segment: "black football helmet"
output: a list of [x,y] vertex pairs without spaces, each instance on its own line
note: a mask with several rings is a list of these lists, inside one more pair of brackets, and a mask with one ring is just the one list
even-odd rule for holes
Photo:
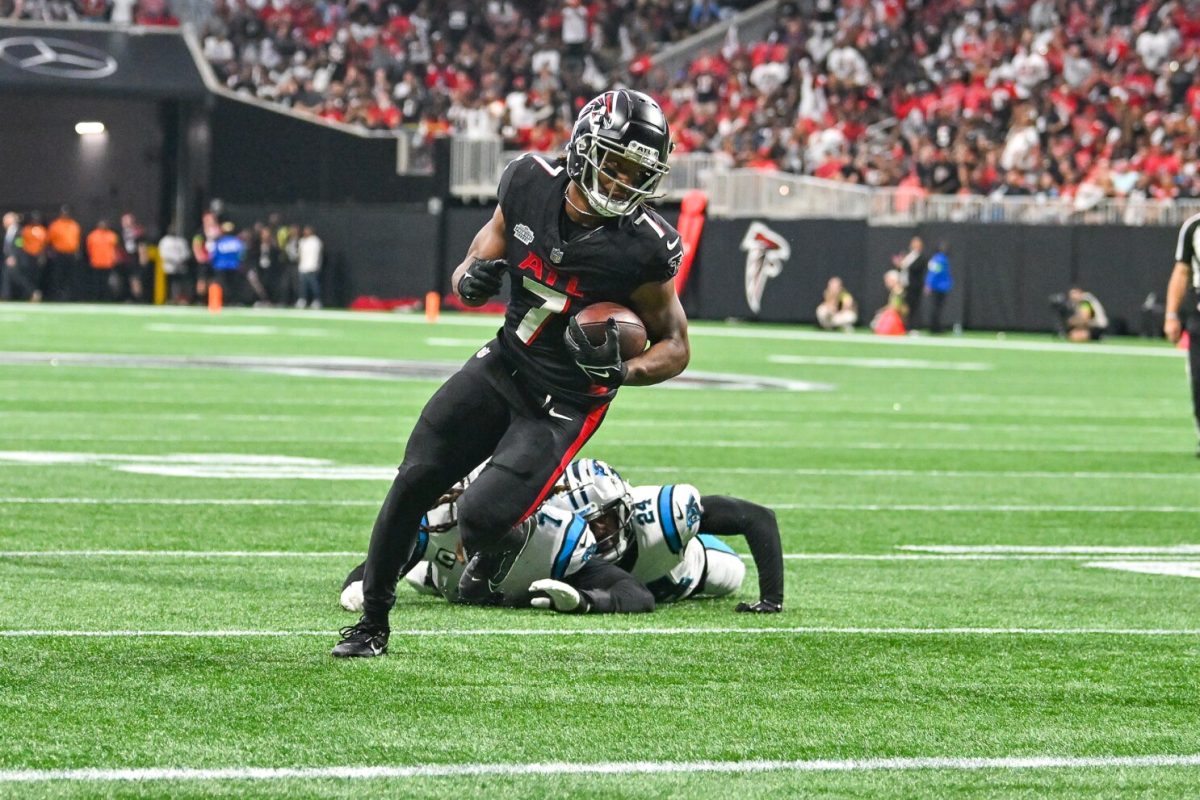
[[667,157],[673,147],[666,118],[656,101],[644,93],[626,89],[604,92],[587,103],[580,112],[568,144],[566,168],[569,176],[581,189],[594,212],[604,217],[620,217],[630,213],[647,200],[653,199],[660,181],[668,173]]

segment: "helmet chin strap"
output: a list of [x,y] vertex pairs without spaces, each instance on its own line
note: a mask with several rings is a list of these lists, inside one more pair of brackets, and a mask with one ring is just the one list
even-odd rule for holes
[[587,208],[581,208],[572,200],[571,196],[570,187],[574,183],[569,183],[567,188],[564,193],[564,199],[567,204],[579,214],[585,217],[603,222],[605,218],[603,215],[599,214],[589,207]]

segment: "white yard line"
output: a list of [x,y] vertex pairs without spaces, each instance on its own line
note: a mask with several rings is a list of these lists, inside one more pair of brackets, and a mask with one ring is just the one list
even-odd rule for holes
[[1168,561],[1091,560],[1083,566],[1130,572],[1142,574],[1160,575],[1193,578],[1200,578],[1200,562],[1175,560]]
[[174,506],[224,505],[233,506],[295,506],[332,507],[345,506],[349,507],[372,506],[378,507],[380,503],[379,499],[361,500],[332,500],[249,498],[107,498],[85,497],[0,497],[0,504],[43,505],[129,505]]
[[1110,344],[1079,344],[965,337],[938,337],[926,336],[904,337],[882,337],[867,333],[845,334],[832,334],[824,332],[782,329],[765,329],[746,327],[713,327],[698,325],[689,327],[689,335],[701,337],[785,341],[820,342],[826,345],[848,344],[893,347],[933,347],[938,348],[1049,352],[1079,355],[1107,355],[1181,358],[1185,352],[1164,344],[1160,346],[1141,346]]
[[233,335],[287,337],[325,337],[330,335],[330,330],[317,328],[308,328],[284,327],[269,325],[229,325],[217,323],[202,324],[151,323],[145,326],[146,330],[158,333],[174,333],[211,335]]
[[[812,561],[1016,561],[1092,561],[1119,560],[1122,556],[1112,555],[1054,554],[999,554],[977,553],[951,554],[928,553],[790,553],[782,555],[785,560]],[[1200,554],[1192,555],[1172,556],[1173,560],[1200,563]],[[750,556],[744,554],[743,558],[749,560]]]
[[953,554],[1039,554],[1062,555],[1200,555],[1200,544],[1183,544],[1159,546],[1129,545],[1019,545],[988,544],[984,545],[899,545],[897,549],[905,551],[924,553]]
[[975,372],[993,370],[993,364],[974,362],[936,361],[925,359],[891,358],[838,357],[828,356],[804,356],[780,354],[771,354],[767,359],[770,363],[807,366],[829,366],[876,369],[901,369],[967,371]]
[[[596,448],[641,448],[703,450],[848,451],[901,452],[925,451],[1038,453],[1043,454],[1104,453],[1127,453],[1172,456],[1191,453],[1191,434],[1180,435],[1159,447],[1064,444],[1059,443],[991,444],[921,441],[915,442],[833,442],[682,439],[657,440],[609,438],[602,432],[589,446]],[[277,444],[298,442],[298,436],[224,436],[212,431],[189,435],[106,435],[63,433],[21,433],[6,434],[10,441],[49,442],[68,442],[195,443],[200,439],[209,443]],[[402,427],[372,436],[303,436],[301,441],[312,444],[374,444],[391,441],[401,448],[406,434]],[[130,414],[109,415],[142,420],[150,419],[186,422],[213,421],[207,414]],[[279,415],[240,415],[248,422],[280,422]],[[86,416],[87,412],[68,412],[73,416]],[[293,421],[310,423],[312,418],[302,418]],[[35,416],[54,416],[53,411]],[[222,422],[234,421],[232,417],[223,417]]]
[[1012,504],[839,504],[805,503],[776,503],[764,502],[773,509],[888,512],[898,511],[911,512],[985,512],[1030,513],[1066,512],[1081,513],[1140,513],[1195,514],[1200,513],[1200,506],[1137,506],[1115,505],[1111,506]]
[[224,551],[127,549],[94,549],[90,550],[20,550],[0,551],[0,558],[101,558],[110,557],[125,558],[161,557],[166,558],[214,558],[229,559],[284,558],[307,559],[338,558],[354,558],[361,559],[365,557],[365,551],[264,551],[228,550]]
[[[628,447],[653,446],[659,448],[781,450],[954,451],[1026,452],[1049,453],[1150,453],[1170,456],[1190,452],[1192,433],[1184,431],[1172,436],[1169,430],[1140,431],[1130,428],[1138,434],[1155,433],[1167,436],[1162,447],[1155,448],[1115,445],[1101,446],[1046,443],[1032,443],[1025,445],[982,445],[975,443],[926,442],[906,443],[865,442],[859,443],[833,443],[708,440],[689,441],[681,439],[658,441],[609,439],[604,431],[593,441],[597,447]],[[299,436],[243,435],[226,435],[207,429],[201,433],[174,435],[100,434],[63,432],[30,432],[25,425],[22,430],[3,434],[9,442],[112,442],[194,444],[200,441],[212,443],[272,444],[297,443]],[[398,417],[381,422],[383,430],[374,436],[329,436],[303,435],[302,442],[312,444],[374,444],[391,441],[401,448],[407,433]],[[175,421],[215,423],[237,421],[232,417],[191,414],[180,414]],[[250,415],[238,415],[248,422],[280,422],[279,415],[263,415],[250,419]],[[167,419],[165,414],[140,414],[119,414],[130,419]],[[296,425],[313,423],[315,418],[302,417],[294,421]],[[69,412],[73,416],[85,417],[86,412]],[[35,416],[54,417],[54,411]],[[726,435],[736,434],[730,429]]]
[[[365,553],[360,551],[172,550],[138,549],[0,550],[0,559],[7,558],[177,558],[200,559],[286,559],[363,558]],[[1114,554],[1032,553],[1028,554],[982,553],[874,553],[801,552],[782,554],[783,559],[799,561],[934,561],[1119,561],[1127,558],[1127,554]],[[1148,549],[1137,553],[1169,555],[1178,563],[1200,563],[1200,553]],[[741,559],[752,561],[750,554],[742,554]]]
[[[1142,346],[1111,344],[1074,344],[1062,342],[1015,340],[996,338],[914,336],[910,337],[882,337],[867,333],[841,334],[781,327],[773,329],[747,326],[731,326],[718,323],[693,322],[688,329],[691,336],[733,339],[814,342],[830,345],[849,345],[922,348],[927,347],[1068,353],[1078,355],[1117,355],[1182,358],[1184,353],[1165,344]],[[442,314],[436,324],[429,325],[422,314],[376,313],[330,310],[303,312],[281,309],[251,309],[225,308],[221,318],[256,319],[284,319],[309,325],[338,321],[410,325],[424,325],[431,331],[452,327],[497,328],[503,320],[502,315],[449,313]],[[15,307],[0,305],[0,319],[16,314],[30,318],[62,314],[189,318],[208,321],[212,319],[206,309],[189,307],[108,306],[83,304],[34,306],[23,304]]]
[[1091,471],[1011,470],[933,470],[870,468],[863,469],[843,468],[700,467],[692,466],[685,469],[677,467],[645,466],[630,465],[621,463],[621,472],[625,475],[642,472],[668,474],[677,476],[684,472],[689,474],[698,472],[718,474],[723,476],[734,475],[835,476],[862,477],[999,478],[1024,479],[1032,478],[1056,480],[1069,478],[1091,480],[1103,479],[1124,480],[1183,480],[1195,482],[1198,473],[1180,472],[1113,472]]
[[[1200,506],[1093,506],[1079,505],[945,504],[835,504],[813,503],[778,503],[761,501],[775,510],[895,512],[973,512],[1038,513],[1064,512],[1091,513],[1137,513],[1192,514],[1200,513]],[[109,498],[86,497],[0,497],[0,504],[29,505],[122,505],[179,506],[219,505],[236,506],[358,507],[379,505],[379,499],[313,500],[309,499],[253,498]]]
[[244,766],[215,768],[93,768],[46,770],[0,770],[0,783],[23,783],[56,781],[97,782],[194,781],[257,781],[335,779],[348,780],[441,778],[452,777],[671,774],[717,773],[734,774],[777,772],[881,772],[923,770],[980,771],[1092,769],[1101,768],[1163,768],[1200,766],[1200,755],[1163,755],[1129,756],[1061,756],[1051,755],[995,757],[948,756],[839,759],[714,761],[639,761],[587,763],[569,762],[431,764],[419,766],[389,766],[259,767]]
[[[620,628],[454,629],[391,629],[390,637],[443,637],[454,638],[492,636],[504,637],[681,636],[713,635],[866,636],[1028,636],[1045,637],[1068,636],[1179,637],[1200,636],[1200,628],[1178,629],[1108,628],[1090,627],[1068,628],[982,627],[844,627],[808,626],[804,627],[743,627]],[[336,630],[143,630],[133,629],[101,630],[25,629],[21,630],[0,630],[0,638],[114,638],[137,637],[172,638],[251,638],[336,637]]]
[[679,440],[606,439],[601,434],[593,446],[638,448],[679,449],[792,450],[906,451],[1034,452],[1043,454],[1064,453],[1138,453],[1170,455],[1188,451],[1192,441],[1181,436],[1178,447],[1144,447],[1113,445],[1090,445],[1047,443],[1008,444],[937,442],[888,442],[878,441],[864,442],[832,441],[825,443],[807,441],[762,441],[697,439],[693,441]]
[[[985,431],[1014,432],[1064,432],[1103,433],[1130,432],[1139,436],[1152,433],[1173,436],[1190,436],[1191,428],[1186,422],[1173,426],[1113,423],[1109,425],[1062,423],[995,423],[906,421],[888,417],[889,412],[879,412],[880,420],[838,420],[836,426],[842,429],[928,430],[965,433]],[[378,407],[384,411],[379,414],[231,414],[219,412],[153,412],[141,413],[100,409],[95,411],[25,410],[10,412],[30,416],[100,416],[143,417],[149,414],[174,413],[182,421],[241,422],[280,422],[313,423],[324,421],[336,423],[395,424],[399,432],[409,412],[415,414],[419,408],[401,409],[382,400],[375,402],[358,404]],[[730,429],[828,429],[832,423],[826,419],[783,420],[779,419],[614,419],[605,421],[605,430],[624,428],[677,429],[693,430],[700,425],[711,431]],[[86,404],[128,402],[143,405],[177,406],[181,404],[229,406],[232,401],[142,399],[138,398],[98,399],[85,400],[44,401],[40,399],[29,402],[56,405],[64,403]],[[72,434],[34,433],[22,431],[5,434],[22,439],[69,439],[78,437]],[[162,441],[159,437],[147,434],[139,437],[87,434],[89,440]],[[304,399],[290,404],[313,407],[324,401]],[[19,403],[24,399],[0,397],[0,401]],[[287,405],[282,401],[271,399],[263,405]],[[218,436],[216,441],[243,441]],[[187,441],[196,441],[196,436],[178,437]],[[244,441],[262,441],[252,436]],[[343,406],[343,401],[335,399],[334,404]],[[354,441],[371,441],[365,437]],[[71,384],[72,391],[81,388]]]

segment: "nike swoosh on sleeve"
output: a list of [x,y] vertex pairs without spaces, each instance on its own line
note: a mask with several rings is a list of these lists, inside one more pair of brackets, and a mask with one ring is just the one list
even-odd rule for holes
[[677,237],[676,239],[666,244],[669,251],[674,250],[677,245],[678,245],[680,241],[680,237]]

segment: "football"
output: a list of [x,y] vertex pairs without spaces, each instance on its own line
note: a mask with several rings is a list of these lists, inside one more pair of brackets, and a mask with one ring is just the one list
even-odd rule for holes
[[631,309],[616,303],[602,302],[587,306],[578,312],[576,318],[591,343],[595,345],[603,343],[606,333],[607,322],[611,318],[618,323],[621,359],[627,360],[643,352],[647,342],[647,333],[643,322]]

